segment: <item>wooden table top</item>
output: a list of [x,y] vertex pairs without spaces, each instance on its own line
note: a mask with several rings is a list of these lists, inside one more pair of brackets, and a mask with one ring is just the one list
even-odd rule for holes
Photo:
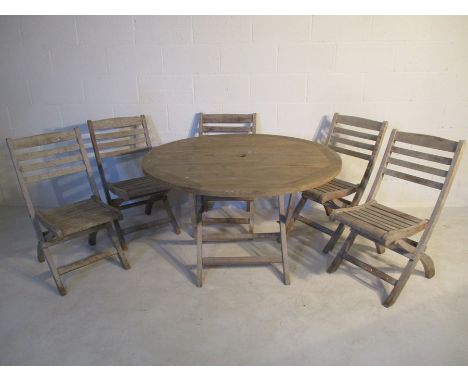
[[154,148],[145,155],[142,166],[145,174],[183,190],[200,195],[213,196],[252,197],[263,196],[267,197],[306,190],[319,186],[335,178],[341,170],[341,158],[337,153],[321,144],[301,139],[283,136],[258,134],[252,135],[238,135],[231,134],[194,137],[169,143]]

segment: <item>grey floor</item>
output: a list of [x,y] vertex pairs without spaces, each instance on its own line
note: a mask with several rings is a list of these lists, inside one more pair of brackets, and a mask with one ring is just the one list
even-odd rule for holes
[[[156,232],[141,232],[133,236],[127,253],[133,269],[125,272],[115,260],[103,261],[65,277],[69,292],[66,297],[59,297],[46,265],[36,261],[33,233],[24,208],[0,208],[0,238],[2,243],[0,265],[0,364],[40,365],[63,364],[239,365],[322,364],[330,365],[379,364],[468,364],[468,252],[466,245],[468,209],[446,209],[434,234],[427,252],[433,256],[436,266],[436,275],[432,280],[424,279],[420,265],[395,305],[388,310],[380,305],[388,287],[368,274],[351,266],[344,266],[332,276],[324,272],[333,256],[324,256],[320,251],[326,241],[325,236],[299,223],[290,235],[291,286],[282,285],[280,268],[271,266],[212,268],[206,271],[204,288],[194,286],[195,250],[188,223],[179,237],[168,226]],[[279,245],[272,241],[205,245],[206,255],[253,255],[278,253]],[[77,240],[52,250],[59,264],[90,251],[85,240]],[[404,263],[392,252],[373,259],[376,264],[387,270]],[[353,250],[374,257],[373,248],[368,241],[358,240]],[[257,218],[260,230],[271,229],[266,210],[260,210]],[[423,210],[412,210],[415,215],[425,215]],[[105,247],[109,244],[103,239],[98,245]]]

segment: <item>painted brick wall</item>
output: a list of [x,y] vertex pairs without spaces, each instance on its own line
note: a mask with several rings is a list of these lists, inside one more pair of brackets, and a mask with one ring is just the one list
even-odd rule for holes
[[[335,111],[389,121],[392,128],[459,139],[468,138],[468,17],[320,16],[218,16],[26,17],[0,16],[0,204],[22,204],[4,142],[5,137],[17,137],[76,126],[84,126],[85,120],[145,113],[148,117],[154,143],[159,144],[186,137],[192,134],[196,112],[258,112],[259,132],[288,135],[312,139]],[[430,205],[430,193],[409,184],[403,196],[401,183],[390,183],[384,190],[381,199],[395,205]],[[448,203],[452,205],[468,205],[468,158],[467,154]],[[57,186],[52,193],[43,186],[35,191],[41,204],[54,204],[57,197]],[[358,174],[359,164],[349,160],[343,171],[344,178]]]

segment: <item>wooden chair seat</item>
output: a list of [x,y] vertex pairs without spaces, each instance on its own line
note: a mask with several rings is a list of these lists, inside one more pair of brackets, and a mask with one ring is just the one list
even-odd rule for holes
[[110,223],[122,217],[121,211],[109,206],[96,198],[92,198],[74,203],[51,209],[37,211],[38,216],[42,224],[54,233],[59,239],[103,224]]
[[333,179],[333,180],[321,186],[314,189],[303,191],[303,195],[307,198],[322,204],[332,200],[342,198],[346,196],[350,195],[356,192],[359,186],[358,184],[354,184],[341,180],[337,179]]
[[157,193],[169,192],[169,186],[152,178],[147,176],[142,177],[134,178],[121,181],[113,183],[109,183],[109,189],[116,195],[126,201],[132,199],[145,196],[150,195]]
[[358,227],[363,236],[387,246],[402,238],[407,238],[425,229],[428,223],[428,219],[421,219],[380,204],[375,201],[371,201],[356,207],[346,208],[335,210],[331,212],[331,218],[352,227]]

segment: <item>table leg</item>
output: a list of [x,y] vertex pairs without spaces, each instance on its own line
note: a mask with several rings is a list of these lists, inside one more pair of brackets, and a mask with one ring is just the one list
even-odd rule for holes
[[201,199],[198,195],[194,194],[193,199],[194,197],[194,208],[195,228],[195,232],[194,234],[196,239],[197,247],[197,286],[202,288],[203,280],[203,268],[202,247],[203,237],[202,235],[203,231],[202,222],[202,218],[203,210],[201,204]]
[[[289,268],[289,264],[287,244],[286,227],[285,225],[287,217],[285,211],[285,202],[284,204],[285,195],[278,195],[279,213],[279,219],[280,231],[281,243],[282,261],[283,267],[284,285],[290,285]],[[292,195],[290,199],[290,204],[288,207],[288,213],[290,208],[291,208],[294,203]]]
[[286,227],[288,227],[288,225],[291,219],[296,205],[297,197],[297,193],[291,193],[289,197],[288,210],[287,209],[286,220]]

